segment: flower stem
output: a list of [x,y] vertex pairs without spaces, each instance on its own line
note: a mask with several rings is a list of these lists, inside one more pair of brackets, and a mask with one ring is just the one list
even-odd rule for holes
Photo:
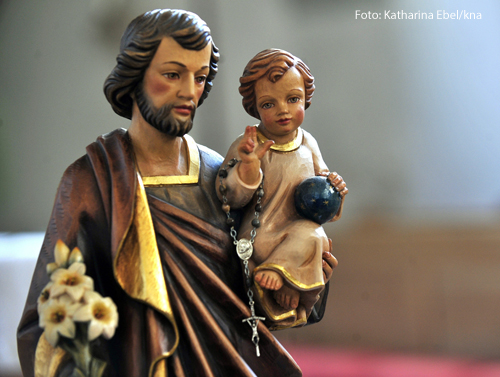
[[84,377],[99,377],[103,375],[107,364],[103,361],[93,357],[90,352],[90,345],[88,339],[88,323],[80,323],[76,322],[76,334],[74,339],[71,339],[61,336],[58,345],[60,347],[71,355],[76,366],[73,376]]

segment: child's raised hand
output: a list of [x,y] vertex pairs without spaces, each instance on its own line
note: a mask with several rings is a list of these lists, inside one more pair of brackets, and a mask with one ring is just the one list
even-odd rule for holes
[[256,160],[260,160],[269,149],[274,143],[275,141],[269,140],[262,144],[258,143],[256,127],[250,126],[246,126],[245,133],[238,146],[238,152],[240,159],[243,163],[252,163]]
[[274,143],[274,141],[269,140],[262,144],[258,143],[256,127],[251,126],[247,126],[243,137],[238,145],[237,151],[241,162],[238,167],[239,175],[243,182],[250,184],[255,183],[259,176],[260,164],[261,159]]

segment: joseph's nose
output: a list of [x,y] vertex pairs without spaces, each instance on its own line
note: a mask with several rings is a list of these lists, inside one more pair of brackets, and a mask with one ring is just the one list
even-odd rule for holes
[[187,77],[181,82],[181,86],[177,94],[179,96],[178,97],[190,100],[194,99],[195,95],[195,82],[194,77]]

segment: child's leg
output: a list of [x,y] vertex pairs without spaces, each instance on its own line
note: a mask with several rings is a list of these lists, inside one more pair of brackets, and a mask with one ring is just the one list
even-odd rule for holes
[[280,289],[283,285],[283,280],[280,274],[274,271],[270,270],[261,270],[256,273],[254,278],[257,283],[263,288],[271,290],[276,290]]

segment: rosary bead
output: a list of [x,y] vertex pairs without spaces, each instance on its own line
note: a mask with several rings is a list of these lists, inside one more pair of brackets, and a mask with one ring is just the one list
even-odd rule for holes
[[220,185],[219,188],[220,193],[223,195],[225,195],[227,191],[227,190],[226,186],[222,185]]
[[218,175],[220,176],[218,177],[225,178],[226,178],[228,174],[227,170],[223,168],[221,170],[220,168]]
[[261,189],[258,189],[257,192],[256,191],[258,197],[262,198],[264,195],[264,191],[261,187]]
[[252,285],[252,280],[251,278],[247,278],[246,281],[247,288],[250,288]]
[[230,227],[234,226],[235,222],[235,220],[229,217],[226,221],[227,225],[232,226]]
[[255,228],[259,228],[260,226],[260,220],[259,220],[256,218],[255,217],[252,221],[252,226]]
[[230,167],[234,167],[236,164],[238,160],[236,159],[232,159],[228,162],[228,166]]
[[230,206],[228,204],[224,204],[222,205],[222,209],[225,213],[229,213],[230,211]]
[[256,212],[261,212],[262,208],[261,204],[256,204],[255,209]]

